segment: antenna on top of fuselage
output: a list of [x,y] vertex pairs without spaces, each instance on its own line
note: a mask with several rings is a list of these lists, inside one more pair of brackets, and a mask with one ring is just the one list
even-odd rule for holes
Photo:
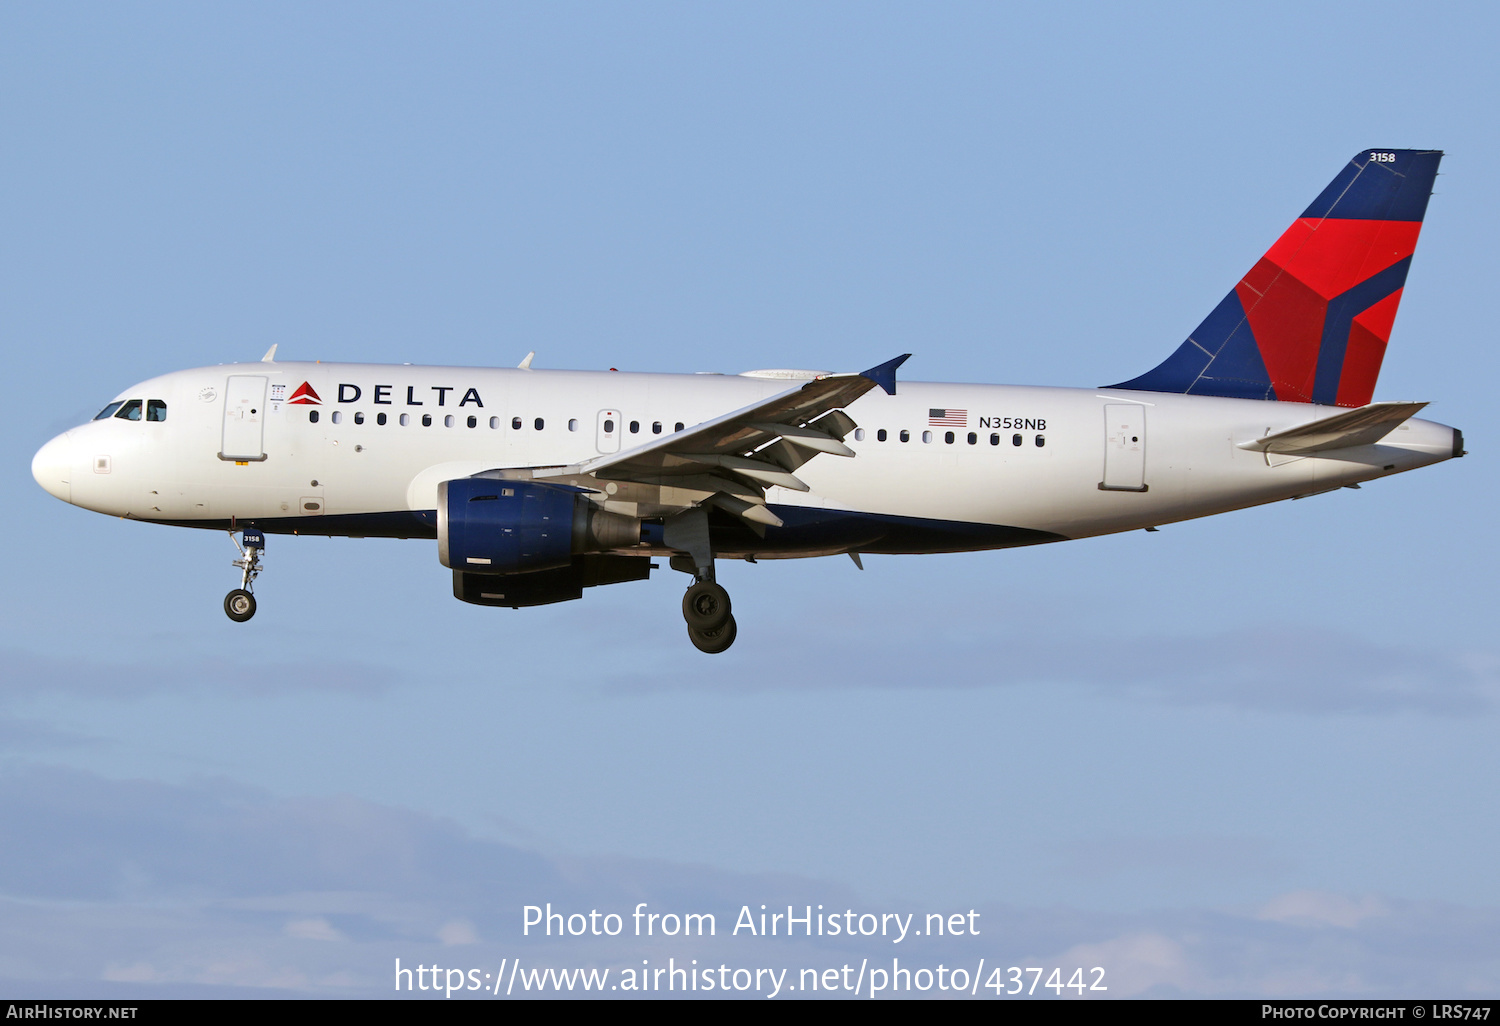
[[274,359],[278,344],[273,344],[266,352],[264,356],[261,358],[261,362],[270,363],[275,363]]
[[517,365],[519,369],[523,369],[527,370],[531,369],[531,363],[536,354],[535,351],[530,351],[522,361]]

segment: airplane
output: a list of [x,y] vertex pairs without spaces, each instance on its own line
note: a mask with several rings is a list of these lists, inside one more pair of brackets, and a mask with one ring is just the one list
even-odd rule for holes
[[1175,351],[1151,371],[1111,386],[1071,388],[895,381],[905,354],[858,373],[783,369],[727,375],[533,369],[531,354],[515,369],[278,361],[273,344],[261,361],[185,370],[149,379],[120,393],[91,421],[52,439],[34,455],[32,475],[53,496],[88,510],[166,525],[227,530],[239,553],[240,584],[223,601],[231,620],[249,621],[267,534],[433,539],[460,601],[514,609],[577,599],[589,588],[647,579],[661,557],[691,578],[681,605],[691,643],[706,654],[726,651],[738,635],[729,595],[715,579],[715,561],[840,555],[936,553],[1008,548],[1129,531],[1347,487],[1464,455],[1462,432],[1415,416],[1427,403],[1371,400],[1442,152],[1374,148],[1357,154]]

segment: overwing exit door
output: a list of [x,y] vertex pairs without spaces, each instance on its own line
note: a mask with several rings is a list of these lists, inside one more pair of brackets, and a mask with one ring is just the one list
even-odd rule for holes
[[263,447],[263,432],[265,416],[267,377],[255,375],[232,375],[227,378],[222,441],[219,458],[228,461],[242,462],[261,461],[267,459]]
[[619,411],[611,410],[603,410],[598,413],[597,422],[597,448],[600,453],[611,453],[618,452],[620,447],[620,436],[621,424]]

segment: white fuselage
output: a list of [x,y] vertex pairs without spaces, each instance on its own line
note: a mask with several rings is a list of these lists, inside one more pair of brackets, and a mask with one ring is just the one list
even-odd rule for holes
[[[204,527],[256,524],[266,530],[319,534],[429,536],[439,482],[488,470],[571,465],[648,442],[773,395],[797,383],[785,378],[279,362],[230,365],[177,372],[142,382],[117,398],[165,403],[164,420],[98,419],[64,433],[37,453],[33,474],[54,495],[81,507],[118,516]],[[1241,444],[1339,412],[1316,405],[1118,390],[901,382],[895,396],[874,389],[846,409],[859,428],[845,439],[856,458],[819,455],[796,471],[811,491],[769,490],[771,509],[872,514],[931,525],[921,536],[800,539],[789,529],[750,546],[767,556],[851,551],[939,551],[1091,536],[1188,519],[1357,483],[1435,463],[1459,454],[1458,432],[1434,422],[1410,419],[1377,443],[1299,458],[1243,449]],[[599,495],[606,508],[632,515],[651,515],[650,504],[628,489]],[[1005,527],[1038,534],[1023,541],[969,531],[968,527]],[[304,382],[320,401],[291,401]]]

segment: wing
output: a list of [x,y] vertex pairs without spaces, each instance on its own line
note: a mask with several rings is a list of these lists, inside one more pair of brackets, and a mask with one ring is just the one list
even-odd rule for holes
[[851,457],[855,454],[842,441],[856,424],[841,410],[877,385],[890,394],[895,394],[895,371],[911,354],[906,354],[858,374],[825,375],[757,403],[628,450],[568,467],[537,469],[537,478],[584,475],[599,479],[679,488],[708,495],[701,504],[716,505],[755,524],[780,526],[781,521],[765,507],[764,490],[776,486],[805,492],[809,489],[794,472],[813,457],[823,453]]

